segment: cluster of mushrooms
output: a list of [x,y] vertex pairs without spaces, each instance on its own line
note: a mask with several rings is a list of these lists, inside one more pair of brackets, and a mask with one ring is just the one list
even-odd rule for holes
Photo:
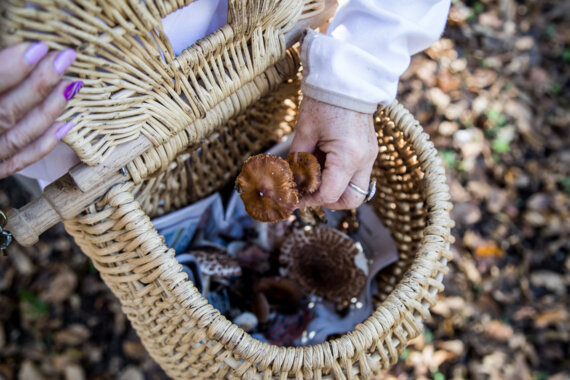
[[315,192],[319,188],[321,181],[321,167],[315,156],[306,152],[291,152],[284,161],[281,157],[268,154],[261,154],[252,156],[245,162],[239,175],[236,180],[236,188],[244,203],[246,210],[251,217],[262,222],[273,222],[286,219],[297,209],[301,197]]
[[300,198],[317,190],[320,184],[321,169],[317,160],[311,153],[292,153],[285,159],[267,154],[249,157],[236,181],[236,187],[250,216],[257,221],[244,239],[229,242],[225,247],[212,245],[193,248],[178,261],[195,265],[194,275],[189,273],[190,277],[205,297],[227,317],[255,337],[273,344],[292,345],[313,318],[310,305],[320,301],[332,303],[339,308],[346,306],[363,292],[367,282],[368,264],[361,245],[336,228],[310,225],[293,214],[298,207]]

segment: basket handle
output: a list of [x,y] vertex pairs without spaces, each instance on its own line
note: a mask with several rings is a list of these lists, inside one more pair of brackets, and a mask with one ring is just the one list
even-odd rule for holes
[[112,186],[128,179],[127,173],[121,170],[128,163],[145,152],[152,144],[147,138],[141,135],[138,139],[120,146],[115,149],[106,160],[104,164],[92,167],[82,164],[77,165],[66,174],[45,188],[41,196],[33,200],[19,209],[12,209],[7,212],[7,222],[5,230],[10,232],[16,241],[23,246],[31,246],[37,242],[41,234],[59,222],[76,216]]

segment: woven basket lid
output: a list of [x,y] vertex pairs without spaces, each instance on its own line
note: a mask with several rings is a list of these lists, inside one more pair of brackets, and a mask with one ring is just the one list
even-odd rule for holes
[[197,143],[225,121],[234,116],[259,97],[259,91],[253,91],[251,87],[268,87],[272,84],[263,73],[285,56],[284,34],[300,19],[312,16],[323,8],[323,0],[283,1],[229,0],[228,23],[175,56],[171,45],[163,30],[161,19],[193,1],[160,0],[156,1],[34,1],[16,0],[8,2],[0,1],[0,48],[24,41],[45,41],[53,49],[75,48],[78,57],[66,73],[66,77],[85,82],[84,88],[68,105],[60,120],[74,122],[74,127],[63,139],[85,164],[92,165],[102,163],[117,146],[135,140],[141,135],[148,138],[156,148],[175,138],[182,139],[186,145]]

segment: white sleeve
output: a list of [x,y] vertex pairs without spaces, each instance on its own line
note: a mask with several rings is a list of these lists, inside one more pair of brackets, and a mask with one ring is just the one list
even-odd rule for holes
[[365,113],[373,113],[379,103],[388,104],[395,99],[400,75],[406,70],[410,62],[410,56],[427,48],[439,38],[445,26],[451,0],[350,0],[338,9],[325,35],[309,30],[303,41],[301,55],[304,70],[302,88],[303,95],[331,104]]

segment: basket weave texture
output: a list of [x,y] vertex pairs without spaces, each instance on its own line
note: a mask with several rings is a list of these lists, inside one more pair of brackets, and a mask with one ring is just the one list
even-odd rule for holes
[[[372,174],[379,186],[372,204],[398,245],[399,261],[379,275],[373,314],[349,333],[318,345],[302,347],[279,347],[260,342],[226,319],[198,293],[152,224],[149,218],[180,208],[226,186],[234,178],[246,156],[261,151],[291,131],[299,98],[297,74],[299,63],[297,52],[284,50],[283,35],[299,18],[317,11],[322,4],[316,1],[230,1],[230,23],[175,58],[166,37],[162,36],[159,19],[188,2],[162,1],[108,1],[59,0],[48,6],[44,0],[35,8],[25,7],[23,1],[3,2],[3,46],[26,39],[48,40],[52,48],[79,47],[79,59],[72,67],[72,76],[87,82],[79,97],[72,101],[62,118],[77,123],[72,133],[65,140],[87,164],[101,163],[112,148],[144,133],[155,146],[127,166],[129,180],[108,190],[105,195],[72,220],[65,221],[65,227],[99,271],[102,278],[117,297],[149,353],[171,377],[179,379],[202,378],[311,378],[364,379],[394,364],[408,340],[421,334],[423,320],[429,317],[429,307],[434,305],[450,258],[450,197],[441,160],[419,123],[399,104],[379,108],[374,117],[380,151]],[[68,14],[80,15],[80,20],[71,19]]]

